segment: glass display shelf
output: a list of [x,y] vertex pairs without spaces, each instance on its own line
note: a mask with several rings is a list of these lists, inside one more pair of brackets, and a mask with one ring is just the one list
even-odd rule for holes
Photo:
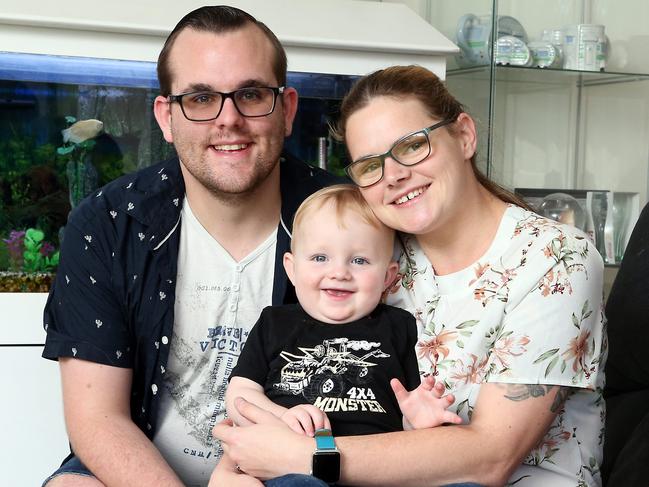
[[[494,65],[496,81],[519,81],[528,83],[551,84],[563,84],[573,82],[578,83],[582,86],[589,86],[646,81],[649,81],[649,74],[641,73],[572,70],[559,68],[545,68],[503,65]],[[451,69],[447,73],[447,77],[469,76],[486,81],[490,79],[492,66],[487,65]]]

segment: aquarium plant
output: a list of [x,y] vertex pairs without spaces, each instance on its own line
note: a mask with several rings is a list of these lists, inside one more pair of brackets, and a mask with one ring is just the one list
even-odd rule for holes
[[12,230],[6,238],[1,240],[7,245],[0,245],[1,254],[8,263],[6,271],[0,270],[0,292],[45,292],[49,290],[54,277],[54,273],[59,263],[59,253],[53,244],[45,240],[45,235],[43,231],[37,228],[30,228],[26,230]]
[[9,270],[16,272],[51,272],[55,270],[59,262],[59,253],[51,243],[44,240],[44,232],[35,228],[30,228],[24,231],[22,230],[12,230],[8,238],[4,239],[8,252],[9,264]]
[[6,243],[8,258],[8,269],[12,271],[18,271],[22,269],[23,265],[23,251],[25,231],[12,230],[7,238],[2,240]]
[[27,272],[51,272],[55,270],[59,262],[59,251],[54,252],[54,247],[48,242],[44,241],[44,233],[40,230],[34,228],[26,229],[24,237],[23,270]]

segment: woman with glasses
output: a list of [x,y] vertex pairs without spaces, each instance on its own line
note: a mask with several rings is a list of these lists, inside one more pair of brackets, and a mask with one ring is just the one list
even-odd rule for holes
[[[424,430],[335,439],[341,458],[341,485],[437,485],[471,481],[485,485],[548,486],[600,486],[604,413],[602,397],[603,369],[606,351],[602,306],[603,261],[592,244],[580,230],[537,216],[516,196],[488,180],[475,166],[476,134],[475,123],[434,74],[419,66],[390,67],[360,79],[343,101],[337,134],[346,142],[352,162],[346,170],[380,220],[399,231],[403,245],[399,278],[386,300],[415,314],[419,336],[416,348],[421,373],[434,375],[457,400],[450,410],[463,417],[464,424]],[[232,456],[251,464],[247,471],[264,477],[269,470],[308,463],[298,448],[308,449],[308,445],[247,403],[240,408],[259,425],[237,433],[216,427],[217,436],[225,437]],[[276,446],[270,462],[247,459],[254,437],[271,433]]]

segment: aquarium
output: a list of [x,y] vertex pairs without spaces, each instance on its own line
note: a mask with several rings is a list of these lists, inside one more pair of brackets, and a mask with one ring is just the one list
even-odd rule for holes
[[[58,251],[69,212],[86,196],[109,181],[174,155],[173,147],[164,140],[153,115],[152,106],[158,91],[155,63],[0,52],[0,292],[48,291],[58,263]],[[290,72],[287,85],[297,88],[300,98],[293,134],[287,141],[286,150],[301,159],[340,174],[346,162],[344,148],[328,135],[329,124],[336,120],[340,101],[355,79],[349,76]]]

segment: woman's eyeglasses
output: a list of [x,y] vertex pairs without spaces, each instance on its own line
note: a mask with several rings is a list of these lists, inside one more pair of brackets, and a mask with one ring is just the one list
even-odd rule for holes
[[453,123],[456,119],[447,119],[433,125],[406,135],[397,140],[388,151],[382,154],[367,156],[350,163],[345,169],[346,173],[357,186],[362,187],[367,187],[377,183],[383,178],[385,162],[386,157],[390,157],[395,161],[405,166],[412,166],[421,162],[427,158],[431,152],[431,148],[429,134],[434,130],[443,126]]

